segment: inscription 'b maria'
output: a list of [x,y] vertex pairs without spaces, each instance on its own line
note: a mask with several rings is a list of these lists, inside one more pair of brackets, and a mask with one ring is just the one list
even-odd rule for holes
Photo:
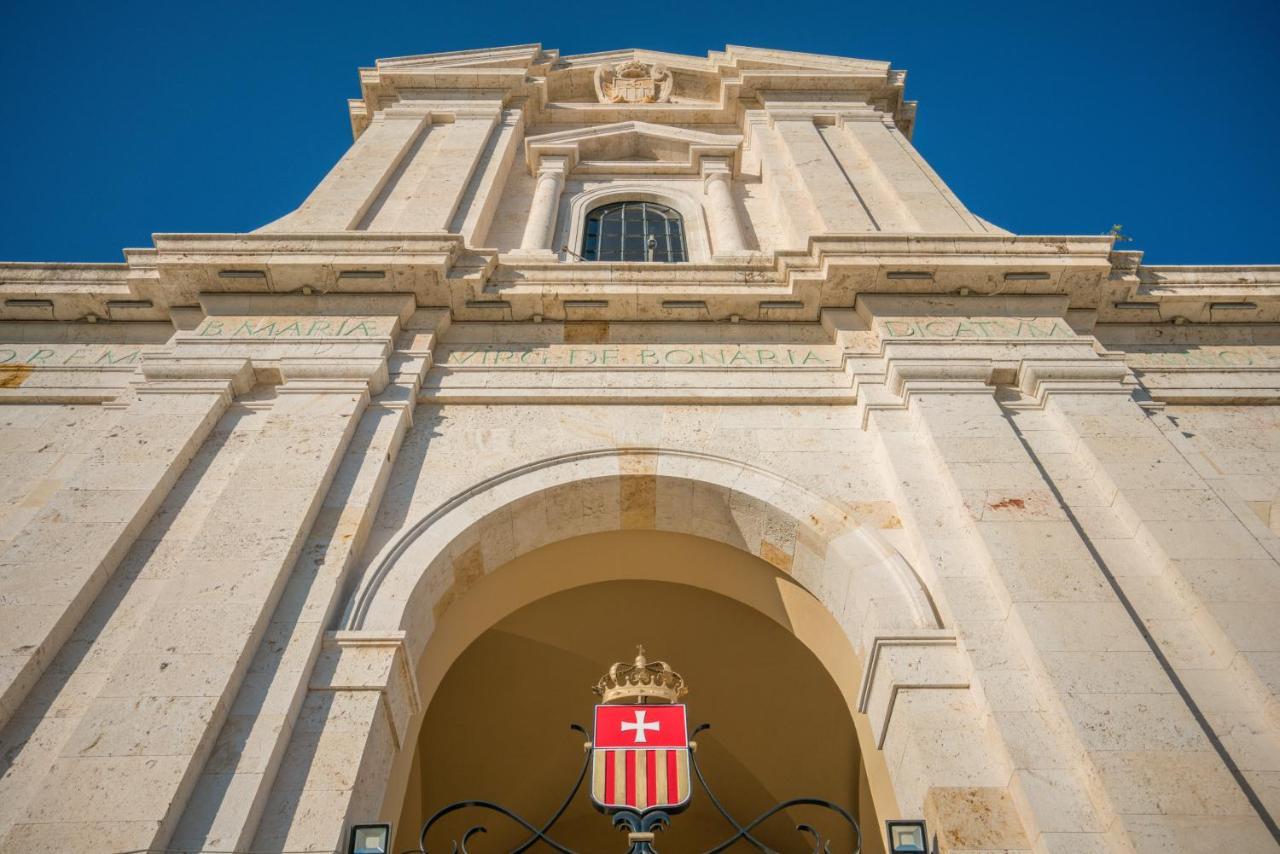
[[195,331],[195,336],[206,338],[240,337],[261,338],[366,338],[387,333],[379,328],[378,319],[365,317],[289,318],[206,318]]

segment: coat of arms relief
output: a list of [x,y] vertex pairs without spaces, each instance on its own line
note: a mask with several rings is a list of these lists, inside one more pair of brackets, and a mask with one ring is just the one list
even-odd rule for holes
[[594,77],[596,92],[601,103],[628,103],[633,104],[666,102],[670,99],[673,83],[672,74],[661,65],[631,60],[613,65],[601,65],[596,69]]

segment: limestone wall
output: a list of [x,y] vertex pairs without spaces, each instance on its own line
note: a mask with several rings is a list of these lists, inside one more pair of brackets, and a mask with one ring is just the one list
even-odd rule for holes
[[[398,768],[425,701],[414,686],[430,656],[432,626],[482,576],[532,544],[614,526],[655,525],[734,542],[805,581],[843,622],[864,669],[857,700],[902,810],[927,814],[956,840],[1002,834],[1005,846],[1051,847],[1094,834],[1105,846],[1235,832],[1245,850],[1263,837],[1249,797],[1272,809],[1276,637],[1270,616],[1278,537],[1271,529],[1273,406],[1143,406],[1123,362],[1098,357],[1096,342],[1052,317],[1054,302],[870,298],[813,324],[449,324],[441,312],[410,312],[396,301],[365,301],[365,316],[300,314],[301,302],[208,299],[209,316],[130,366],[76,356],[69,367],[27,357],[5,408],[9,462],[5,605],[48,616],[49,623],[8,620],[9,709],[1,736],[11,762],[1,782],[6,850],[53,837],[74,851],[88,838],[116,844],[328,849],[345,817],[395,810]],[[440,582],[396,593],[399,542],[438,512],[541,461],[566,460],[537,489],[576,489],[522,504],[541,513],[508,531],[453,536],[445,518],[423,529],[442,548]],[[865,531],[921,584],[928,603],[904,624],[853,545],[837,545],[840,530]],[[46,375],[91,400],[115,376],[110,403],[50,402]],[[975,826],[956,803],[980,803],[999,819]],[[73,525],[95,537],[49,540],[48,525]],[[784,516],[815,500],[813,533]],[[394,603],[420,599],[425,610],[398,626]],[[67,790],[89,795],[71,821],[60,810]],[[28,646],[16,632],[35,630],[45,639]]]
[[[698,58],[629,51],[570,58],[529,46],[385,61],[365,71],[351,117],[358,140],[297,211],[251,235],[161,235],[118,265],[0,264],[0,851],[335,851],[354,821],[399,816],[421,720],[441,675],[476,633],[525,601],[593,578],[514,579],[501,568],[537,547],[604,530],[667,531],[715,540],[772,564],[810,615],[791,629],[833,673],[854,720],[878,810],[928,818],[943,851],[1274,851],[1280,812],[1279,595],[1280,267],[1151,268],[1104,237],[1009,236],[970,213],[910,147],[914,110],[888,64],[737,47]],[[626,198],[665,200],[682,211],[691,241],[688,263],[582,263],[569,254],[590,204]],[[631,103],[597,89],[596,71],[626,60],[650,68],[651,95]],[[695,580],[722,596],[746,596],[726,576]]]

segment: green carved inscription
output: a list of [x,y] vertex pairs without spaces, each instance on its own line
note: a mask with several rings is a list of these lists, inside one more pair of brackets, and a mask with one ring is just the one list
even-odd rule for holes
[[894,338],[941,339],[989,339],[1020,338],[1041,339],[1074,337],[1074,333],[1066,323],[1058,318],[914,318],[879,321],[886,337]]
[[476,367],[682,368],[809,368],[835,365],[837,359],[815,348],[775,346],[648,346],[630,345],[582,347],[564,346],[511,345],[468,349],[452,349],[443,361],[447,366]]

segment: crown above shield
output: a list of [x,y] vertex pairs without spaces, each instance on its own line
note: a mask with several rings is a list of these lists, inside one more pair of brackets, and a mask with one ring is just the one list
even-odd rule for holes
[[643,647],[639,645],[637,655],[633,664],[622,662],[613,664],[608,671],[597,683],[593,690],[605,704],[621,702],[658,702],[673,703],[689,691],[682,676],[676,672],[664,661],[647,661]]

